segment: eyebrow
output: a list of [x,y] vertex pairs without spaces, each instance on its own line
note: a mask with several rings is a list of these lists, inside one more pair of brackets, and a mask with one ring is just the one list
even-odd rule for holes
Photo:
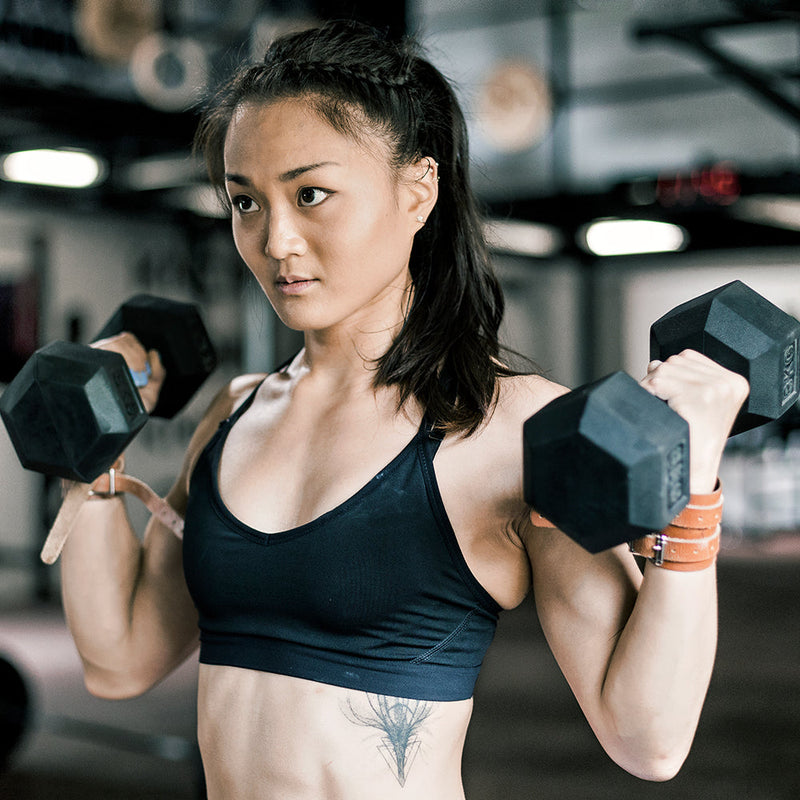
[[[331,165],[340,166],[338,162],[326,161],[300,166],[287,171],[279,175],[280,182],[289,182],[306,173],[322,167]],[[225,180],[247,186],[252,185],[252,182],[246,177],[240,174],[234,173],[225,173]]]

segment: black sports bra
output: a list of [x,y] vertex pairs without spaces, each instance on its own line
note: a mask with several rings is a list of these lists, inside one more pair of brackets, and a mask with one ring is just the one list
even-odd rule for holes
[[381,471],[343,504],[308,523],[280,533],[263,533],[234,518],[221,499],[217,479],[220,455],[229,431],[254,401],[255,393],[221,426],[201,455],[192,477],[184,534],[183,556],[186,581],[199,613],[202,663],[233,666],[283,674],[371,693],[424,700],[459,700],[471,697],[484,654],[493,637],[500,607],[469,571],[442,503],[432,463],[440,442],[425,420],[411,442]]

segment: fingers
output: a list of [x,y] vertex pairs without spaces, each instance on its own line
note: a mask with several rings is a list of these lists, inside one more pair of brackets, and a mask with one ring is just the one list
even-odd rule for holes
[[158,352],[154,349],[146,350],[135,335],[128,332],[124,332],[95,342],[90,346],[115,352],[122,356],[131,371],[134,382],[138,389],[145,408],[149,414],[154,409],[157,403],[160,390],[166,376],[166,372]]
[[151,370],[152,380],[153,380],[161,384],[166,376],[166,372],[161,360],[160,355],[157,350],[152,349],[147,352],[147,357]]
[[132,333],[122,332],[111,337],[93,342],[90,346],[115,352],[123,356],[130,369],[136,372],[146,372],[149,364],[148,354],[137,338]]
[[706,356],[695,351],[686,350],[663,361],[653,361],[648,365],[647,374],[640,383],[648,391],[663,400],[690,424],[690,464],[692,491],[711,491],[715,482],[719,461],[736,417],[749,392],[749,384],[745,378],[723,367]]
[[163,379],[164,369],[157,350],[146,350],[139,341],[136,336],[128,332],[123,332],[114,336],[93,342],[90,346],[119,353],[125,360],[131,370],[137,373],[146,374],[156,380]]
[[648,364],[647,373],[640,383],[646,389],[656,396],[669,402],[678,395],[684,394],[688,391],[694,392],[698,401],[704,401],[710,404],[720,404],[725,407],[735,406],[737,412],[749,394],[749,383],[744,377],[722,366],[710,358],[694,350],[685,350],[680,353],[669,357],[666,361],[653,360]]

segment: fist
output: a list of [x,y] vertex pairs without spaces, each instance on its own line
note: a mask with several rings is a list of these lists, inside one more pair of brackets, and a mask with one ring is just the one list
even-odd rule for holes
[[685,350],[663,362],[654,361],[649,364],[646,377],[640,382],[644,388],[667,403],[688,422],[690,433],[690,484],[692,493],[705,493],[713,491],[716,484],[719,465],[725,445],[736,417],[749,392],[749,383],[744,377],[721,366],[706,356],[692,350]]
[[97,348],[119,353],[125,360],[130,370],[147,377],[147,382],[138,387],[143,404],[148,414],[155,408],[166,374],[157,351],[151,350],[147,351],[133,334],[124,332],[114,336],[94,342],[90,346]]

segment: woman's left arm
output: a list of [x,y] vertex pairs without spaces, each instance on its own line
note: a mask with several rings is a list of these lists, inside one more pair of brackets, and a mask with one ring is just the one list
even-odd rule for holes
[[[662,781],[674,777],[689,752],[711,676],[716,648],[717,626],[716,576],[714,566],[693,572],[670,571],[647,562],[643,577],[625,545],[593,556],[557,530],[526,526],[520,531],[531,561],[535,599],[542,627],[555,656],[601,745],[620,766],[642,778]],[[724,369],[698,353],[687,351],[664,362],[651,363],[642,385],[687,419],[690,429],[690,480],[692,494],[711,492],[716,484],[719,462],[734,419],[749,390],[745,379]]]

